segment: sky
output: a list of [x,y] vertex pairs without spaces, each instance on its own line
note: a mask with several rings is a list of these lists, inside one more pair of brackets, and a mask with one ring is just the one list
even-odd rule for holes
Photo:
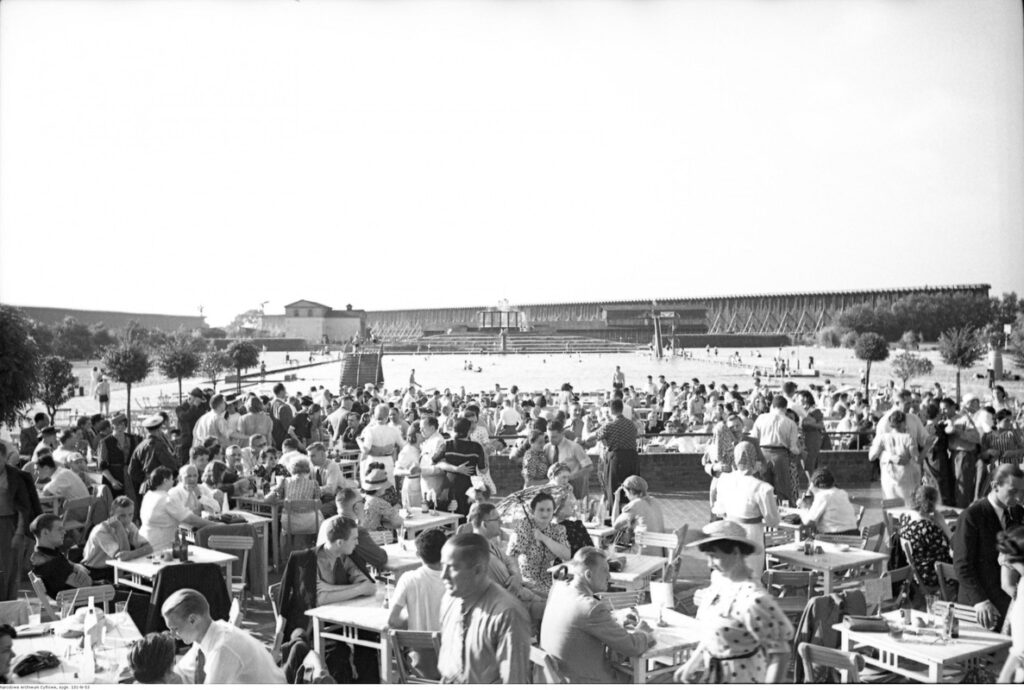
[[846,290],[971,283],[1024,294],[1024,25],[1020,0],[203,0],[4,0],[0,5],[0,302],[29,305],[207,315],[212,326],[262,304],[269,314],[298,299],[373,310],[383,309]]

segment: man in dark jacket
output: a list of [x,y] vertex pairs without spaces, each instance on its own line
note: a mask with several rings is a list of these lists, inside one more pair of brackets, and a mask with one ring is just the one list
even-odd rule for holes
[[142,422],[149,435],[138,445],[133,453],[129,462],[129,475],[132,485],[138,493],[140,506],[143,484],[156,467],[165,466],[176,476],[180,466],[177,458],[171,454],[168,443],[161,430],[165,420],[159,415],[152,415]]
[[46,413],[40,412],[33,417],[34,422],[33,426],[21,429],[19,438],[20,442],[20,455],[25,456],[32,456],[35,449],[41,439],[41,431],[49,425],[49,418]]
[[991,490],[988,495],[975,501],[961,513],[953,538],[954,564],[959,582],[958,603],[974,606],[979,624],[989,629],[998,630],[1008,610],[1011,598],[1002,590],[996,543],[997,534],[1001,531],[1022,524],[1021,498],[1024,493],[1024,472],[1016,464],[1002,464],[992,475]]
[[193,445],[193,430],[198,419],[209,411],[205,396],[202,390],[195,388],[190,392],[188,403],[176,409],[178,420],[178,427],[180,431],[180,442],[178,448],[178,456],[181,466],[189,462],[189,450]]
[[30,530],[31,523],[42,512],[33,478],[28,474],[7,463],[8,451],[6,445],[0,443],[0,554],[0,601],[17,599],[27,548],[34,543]]

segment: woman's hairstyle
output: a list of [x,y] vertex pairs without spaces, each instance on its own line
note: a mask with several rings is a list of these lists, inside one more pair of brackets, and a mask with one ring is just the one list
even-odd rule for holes
[[714,550],[720,551],[724,553],[732,553],[739,551],[741,555],[746,556],[751,555],[755,551],[754,547],[748,544],[727,539],[722,539],[715,541],[702,544],[697,548],[703,553],[707,553]]
[[161,465],[152,471],[149,476],[149,485],[151,488],[155,488],[161,485],[169,479],[173,479],[174,475],[172,471],[168,468]]
[[548,478],[552,480],[560,473],[571,473],[571,468],[566,464],[558,461],[549,467],[547,473]]
[[535,444],[539,438],[543,438],[547,435],[545,433],[538,430],[531,431],[531,433],[529,442],[531,446]]
[[833,474],[826,468],[816,469],[811,478],[811,485],[817,488],[829,489],[835,487],[835,480]]
[[554,498],[549,494],[545,492],[538,492],[532,499],[530,503],[530,508],[532,513],[536,509],[538,505],[545,501],[549,501],[554,505],[555,503]]
[[894,428],[900,426],[906,422],[906,414],[901,410],[894,410],[890,415],[889,419],[890,427]]
[[248,402],[248,412],[254,414],[263,412],[264,407],[260,399],[256,397],[251,397]]
[[291,464],[290,471],[294,474],[304,474],[308,475],[311,471],[311,466],[309,460],[305,458],[296,458]]
[[997,550],[1006,557],[1006,560],[1010,562],[1024,562],[1024,526],[1019,526],[1000,532],[997,536]]
[[938,501],[939,495],[935,487],[928,485],[922,485],[915,490],[910,501],[910,507],[915,510],[924,515],[929,514],[933,512]]
[[162,683],[174,664],[175,660],[176,643],[171,635],[165,632],[147,634],[144,638],[133,643],[128,654],[128,661],[136,681],[145,684]]

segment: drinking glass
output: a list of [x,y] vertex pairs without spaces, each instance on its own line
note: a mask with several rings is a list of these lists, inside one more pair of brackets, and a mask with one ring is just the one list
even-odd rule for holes
[[127,609],[128,601],[118,601],[114,602],[115,614],[120,615],[126,613]]
[[69,618],[74,612],[73,608],[74,602],[69,600],[65,600],[61,605],[61,609],[60,616],[61,620],[65,620]]

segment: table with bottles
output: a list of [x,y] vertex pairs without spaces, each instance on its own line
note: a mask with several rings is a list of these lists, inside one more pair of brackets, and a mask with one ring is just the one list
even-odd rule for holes
[[[85,667],[88,657],[83,645],[84,635],[80,633],[85,623],[73,614],[66,619],[40,625],[19,626],[17,638],[13,640],[13,654],[16,658],[22,655],[40,652],[49,652],[55,655],[59,663],[56,667],[34,672],[25,676],[10,674],[9,681],[20,684],[117,684],[127,665],[127,657],[132,644],[143,637],[128,613],[124,611],[106,615],[102,622],[98,644],[93,648],[94,676],[91,680]],[[70,638],[64,635],[77,635]]]
[[438,511],[429,511],[425,508],[410,509],[408,517],[404,518],[403,529],[407,539],[412,540],[421,532],[429,529],[438,528],[454,531],[458,526],[462,516],[458,514]]
[[[129,560],[109,560],[107,564],[113,568],[115,585],[122,585],[150,593],[153,591],[152,584],[160,570],[170,565],[180,564],[181,561],[172,557],[171,549],[165,549],[145,556]],[[234,555],[188,544],[188,562],[199,564],[213,563],[222,567],[225,571],[225,581],[230,589],[232,564],[238,558]]]
[[391,684],[397,682],[392,671],[390,643],[387,632],[390,612],[389,606],[393,589],[390,584],[378,583],[376,596],[366,596],[342,602],[320,606],[304,612],[312,619],[314,650],[324,659],[325,641],[332,641],[371,648],[379,652],[381,682]]

